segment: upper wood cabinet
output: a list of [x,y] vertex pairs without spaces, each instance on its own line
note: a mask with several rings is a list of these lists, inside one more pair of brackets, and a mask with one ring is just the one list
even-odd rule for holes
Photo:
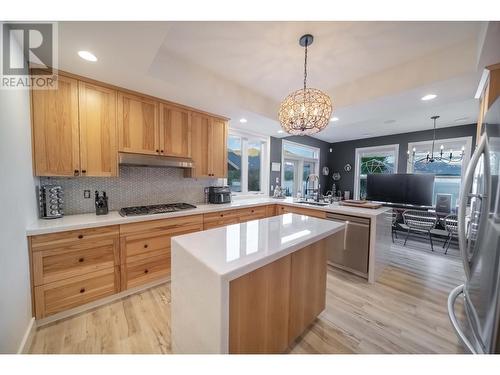
[[59,75],[57,90],[31,90],[32,106],[32,125],[33,155],[35,175],[40,176],[71,176],[78,175],[80,170],[79,151],[78,97],[78,80]]
[[160,106],[160,119],[159,134],[160,154],[169,156],[191,158],[191,117],[189,111],[178,107],[167,105],[162,103]]
[[117,136],[116,121],[117,95],[116,91],[84,82],[79,82],[79,99],[80,165],[82,175],[108,177],[117,175]]
[[481,85],[478,90],[480,90],[481,94],[479,106],[479,113],[477,125],[476,144],[478,144],[481,136],[483,126],[484,118],[487,112],[490,107],[500,95],[500,63],[496,63],[498,64],[491,65],[485,68],[483,75],[484,79],[481,79]]
[[57,90],[32,90],[33,155],[35,172],[37,176],[117,176],[116,109],[116,91],[70,78],[59,74]]
[[160,154],[159,137],[159,102],[151,99],[122,92],[118,92],[118,117],[119,151],[134,153],[149,154]]
[[192,138],[192,157],[196,167],[191,171],[187,172],[189,176],[201,178],[225,178],[227,174],[227,122],[201,113],[191,112]]

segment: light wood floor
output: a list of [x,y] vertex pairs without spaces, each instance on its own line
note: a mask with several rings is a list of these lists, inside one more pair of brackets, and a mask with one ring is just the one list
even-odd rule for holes
[[[361,278],[333,268],[329,269],[327,280],[327,308],[309,329],[298,339],[290,350],[291,353],[459,353],[463,352],[448,320],[446,302],[449,291],[463,281],[462,267],[458,259],[409,249],[396,244],[392,250],[392,262],[376,284],[371,285]],[[31,348],[31,353],[169,353],[171,349],[169,320],[170,314],[170,294],[169,283],[51,325],[39,328],[35,335]]]

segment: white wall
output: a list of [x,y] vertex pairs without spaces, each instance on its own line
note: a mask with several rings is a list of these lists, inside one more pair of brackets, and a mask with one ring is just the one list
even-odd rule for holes
[[[26,226],[36,219],[35,179],[32,174],[29,94],[27,90],[0,90],[0,353],[16,353],[19,347],[32,318],[31,305],[28,250],[25,232]],[[16,53],[21,54],[21,50],[17,48]]]

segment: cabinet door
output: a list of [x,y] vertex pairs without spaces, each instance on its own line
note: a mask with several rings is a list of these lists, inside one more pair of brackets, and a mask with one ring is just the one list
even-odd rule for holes
[[192,157],[195,164],[195,168],[191,173],[191,177],[212,177],[209,168],[209,135],[211,127],[211,118],[200,113],[192,112],[191,116],[192,136]]
[[177,157],[191,157],[191,123],[189,111],[177,107],[160,104],[160,154]]
[[116,91],[79,81],[80,149],[80,162],[81,174],[85,176],[109,177],[113,176],[117,176],[117,143],[116,112],[117,96]]
[[58,80],[58,90],[35,90],[31,91],[32,99],[32,115],[33,145],[35,176],[73,176],[78,174],[80,169],[79,152],[78,109],[78,84],[76,80],[59,75]]
[[211,128],[209,141],[210,163],[210,172],[212,177],[221,178],[227,178],[227,122],[213,118],[211,122]]
[[290,299],[291,256],[288,255],[231,281],[229,285],[229,354],[259,354],[282,353],[288,348],[288,334]]
[[159,121],[158,117],[159,109],[159,103],[154,100],[120,92],[118,95],[118,119],[119,141],[119,151],[144,154],[159,154]]
[[327,257],[326,252],[328,242],[324,240],[312,244],[291,254],[290,305],[289,329],[288,332],[289,343],[292,343],[297,337],[301,335],[304,331],[325,308],[326,300]]

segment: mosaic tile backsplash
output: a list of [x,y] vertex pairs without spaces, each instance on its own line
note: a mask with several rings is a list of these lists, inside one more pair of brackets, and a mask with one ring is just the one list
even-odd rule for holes
[[[119,177],[109,178],[87,177],[74,178],[40,177],[40,184],[58,184],[63,187],[65,196],[64,210],[66,215],[95,212],[94,201],[94,193],[97,189],[100,193],[104,190],[108,194],[110,210],[118,210],[122,207],[155,204],[182,202],[195,204],[204,202],[204,187],[216,185],[219,180],[215,179],[200,179],[184,178],[182,168],[157,168],[121,166]],[[84,199],[84,190],[91,190],[91,199]]]

